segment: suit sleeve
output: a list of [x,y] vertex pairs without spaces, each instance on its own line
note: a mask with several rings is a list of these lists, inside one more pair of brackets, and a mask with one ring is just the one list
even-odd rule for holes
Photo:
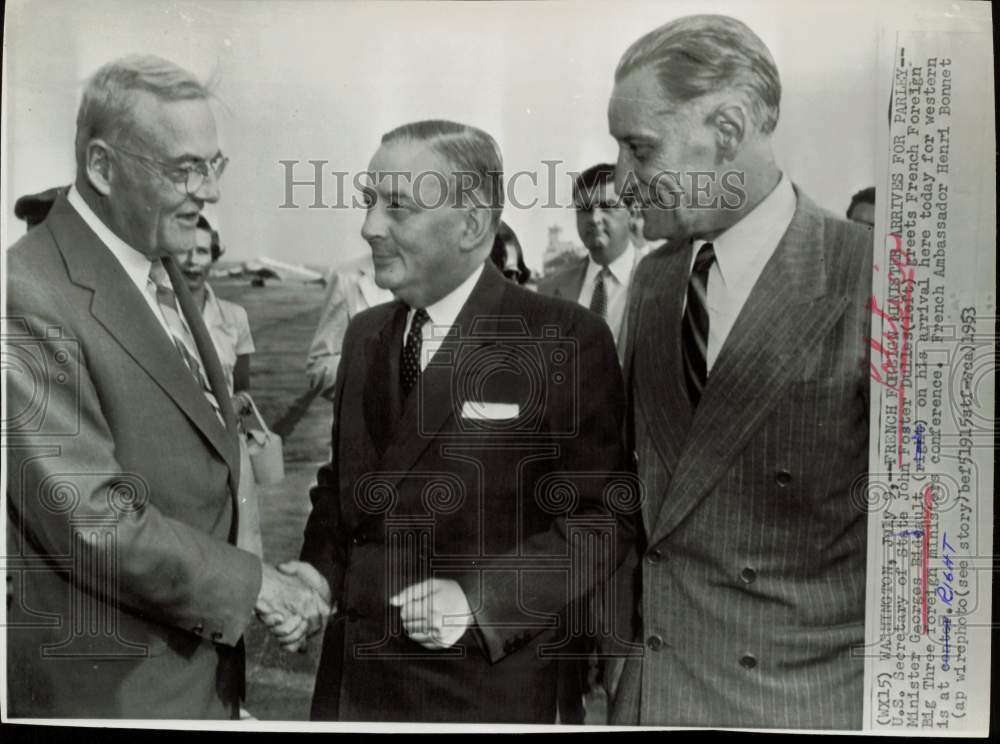
[[[544,569],[546,559],[568,555],[571,567],[568,573],[548,570],[484,571],[481,575],[456,577],[470,601],[481,641],[493,663],[521,648],[542,630],[538,618],[560,614],[567,605],[578,601],[607,579],[626,556],[635,536],[635,514],[640,498],[638,483],[625,455],[622,439],[624,397],[621,373],[611,333],[604,323],[575,315],[581,322],[568,334],[578,342],[579,374],[575,388],[554,386],[549,425],[555,430],[566,430],[565,423],[573,421],[575,436],[558,439],[558,458],[526,466],[521,483],[525,494],[524,513],[535,515],[525,521],[526,534],[517,551],[520,558],[540,557],[539,567]],[[554,518],[550,513],[559,511],[542,503],[555,497],[561,481],[576,493],[576,506]]]
[[317,328],[309,348],[306,364],[306,371],[311,390],[320,385],[322,395],[332,400],[335,390],[335,381],[341,355],[341,349],[350,320],[350,311],[346,289],[346,279],[341,272],[337,271],[330,276],[330,284]]
[[[81,550],[93,555],[76,565],[113,566],[113,577],[104,570],[73,573],[74,585],[145,617],[189,631],[197,627],[205,637],[230,646],[237,644],[251,619],[261,583],[261,563],[255,556],[163,514],[150,500],[141,473],[130,473],[116,460],[114,436],[102,412],[101,397],[88,373],[85,351],[53,310],[59,300],[40,290],[46,283],[10,274],[6,352],[23,361],[22,369],[11,369],[6,376],[8,411],[30,411],[41,400],[41,427],[27,420],[11,431],[6,444],[9,508],[12,522],[42,555],[81,557]],[[113,525],[113,540],[106,540],[107,531],[79,528],[85,524]],[[46,331],[61,328],[62,336],[52,339]]]
[[331,436],[331,461],[319,468],[316,484],[309,490],[312,509],[305,528],[303,547],[299,559],[313,565],[327,580],[334,602],[340,596],[346,563],[346,554],[344,548],[347,538],[341,529],[337,435],[341,407],[340,402],[343,394],[346,360],[351,357],[349,350],[353,345],[352,336],[349,331],[344,338],[344,351],[337,371],[334,398],[334,421]]

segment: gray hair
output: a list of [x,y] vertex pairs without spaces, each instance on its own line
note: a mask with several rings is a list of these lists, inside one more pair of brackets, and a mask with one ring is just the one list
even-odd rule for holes
[[[469,193],[475,198],[477,205],[491,209],[491,233],[495,233],[500,223],[504,200],[502,158],[499,146],[493,137],[481,129],[460,123],[446,120],[425,120],[402,125],[385,134],[381,139],[382,145],[403,140],[425,143],[447,161],[457,174],[462,174],[461,191]],[[465,182],[466,174],[470,180]]]
[[766,135],[774,130],[779,116],[781,89],[778,71],[767,47],[745,24],[731,17],[719,15],[691,15],[672,21],[648,33],[632,44],[622,57],[615,72],[616,83],[636,70],[648,66],[655,68],[661,88],[671,101],[685,103],[708,93],[729,88],[738,91],[746,97],[754,124]]
[[137,92],[146,91],[165,101],[208,99],[211,94],[207,86],[186,70],[169,61],[153,55],[131,55],[108,63],[97,70],[87,81],[77,116],[75,151],[78,168],[84,168],[87,144],[93,139],[99,137],[114,141],[122,137],[132,125],[132,112]]

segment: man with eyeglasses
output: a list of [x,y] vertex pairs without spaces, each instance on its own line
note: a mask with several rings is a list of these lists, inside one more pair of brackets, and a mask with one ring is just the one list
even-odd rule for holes
[[198,219],[204,205],[216,201],[226,160],[219,150],[208,90],[187,71],[154,56],[133,56],[106,64],[87,82],[77,119],[75,180],[67,195],[58,197],[43,226],[26,235],[8,251],[8,354],[22,362],[7,373],[9,552],[18,557],[8,629],[9,715],[20,717],[173,718],[236,718],[244,683],[243,634],[254,612],[307,618],[311,631],[319,628],[329,609],[312,589],[268,566],[247,550],[247,523],[238,510],[239,450],[232,405],[212,342],[175,261],[195,245]]

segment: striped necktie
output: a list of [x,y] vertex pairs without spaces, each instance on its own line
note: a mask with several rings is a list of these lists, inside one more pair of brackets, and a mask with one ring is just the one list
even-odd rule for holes
[[159,308],[169,330],[175,348],[213,409],[225,427],[225,421],[218,402],[210,385],[197,350],[196,342],[180,312],[175,293],[171,285],[168,274],[160,261],[154,261],[151,265],[148,284],[155,295]]
[[705,243],[699,249],[688,285],[686,307],[682,321],[682,351],[685,380],[689,398],[693,407],[697,407],[707,378],[707,346],[709,330],[709,317],[707,303],[707,288],[709,271],[716,259],[712,243]]

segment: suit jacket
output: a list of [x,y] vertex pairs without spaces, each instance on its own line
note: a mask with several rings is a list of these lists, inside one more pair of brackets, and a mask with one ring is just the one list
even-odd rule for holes
[[[400,401],[399,369],[407,307],[398,301],[361,312],[349,326],[337,382],[332,463],[320,469],[301,557],[328,576],[339,611],[326,633],[313,704],[314,719],[553,723],[555,719],[555,659],[570,640],[558,613],[572,600],[612,571],[630,538],[630,510],[636,510],[634,475],[624,472],[621,432],[625,400],[610,332],[600,320],[577,305],[540,296],[505,281],[488,263],[448,336],[405,401]],[[428,651],[406,637],[388,596],[431,576],[459,581],[474,613],[475,624],[450,650]],[[517,404],[516,419],[481,422],[464,416],[469,402]]]
[[[538,292],[542,294],[566,299],[572,302],[577,302],[581,293],[589,262],[589,258],[584,256],[569,266],[551,275],[544,277],[539,283]],[[628,327],[627,318],[628,314],[627,310],[623,315],[621,328],[618,329],[616,345],[620,362],[624,362],[624,355],[627,347]],[[626,288],[626,308],[628,308],[632,282],[636,268],[644,255],[637,248],[634,262],[630,274],[629,284]]]
[[641,567],[641,619],[645,653],[626,662],[613,715],[614,723],[849,729],[861,726],[864,624],[867,513],[862,507],[868,464],[868,348],[872,259],[872,232],[826,213],[797,190],[797,207],[790,225],[749,296],[708,377],[700,404],[693,412],[684,391],[680,333],[691,246],[662,247],[644,259],[635,279],[630,321],[634,343],[626,370],[635,453],[647,497],[643,510],[646,544]]
[[[8,319],[5,338],[11,358],[19,360],[6,374],[9,411],[14,411],[6,446],[9,551],[12,555],[13,602],[8,633],[9,714],[16,716],[128,718],[228,718],[237,714],[243,682],[242,634],[252,614],[261,579],[260,560],[233,546],[238,526],[235,497],[240,461],[231,408],[210,338],[196,311],[187,317],[230,428],[221,423],[152,311],[119,263],[62,196],[45,222],[8,250]],[[183,285],[177,266],[165,260],[168,271]],[[182,306],[191,300],[185,289],[177,293]]]
[[344,336],[351,319],[364,309],[393,300],[392,293],[377,286],[374,280],[374,266],[370,253],[347,262],[331,272],[328,281],[329,286],[316,331],[310,345],[306,363],[306,373],[312,390],[320,385],[322,395],[332,401],[335,387],[335,378],[340,359]]

